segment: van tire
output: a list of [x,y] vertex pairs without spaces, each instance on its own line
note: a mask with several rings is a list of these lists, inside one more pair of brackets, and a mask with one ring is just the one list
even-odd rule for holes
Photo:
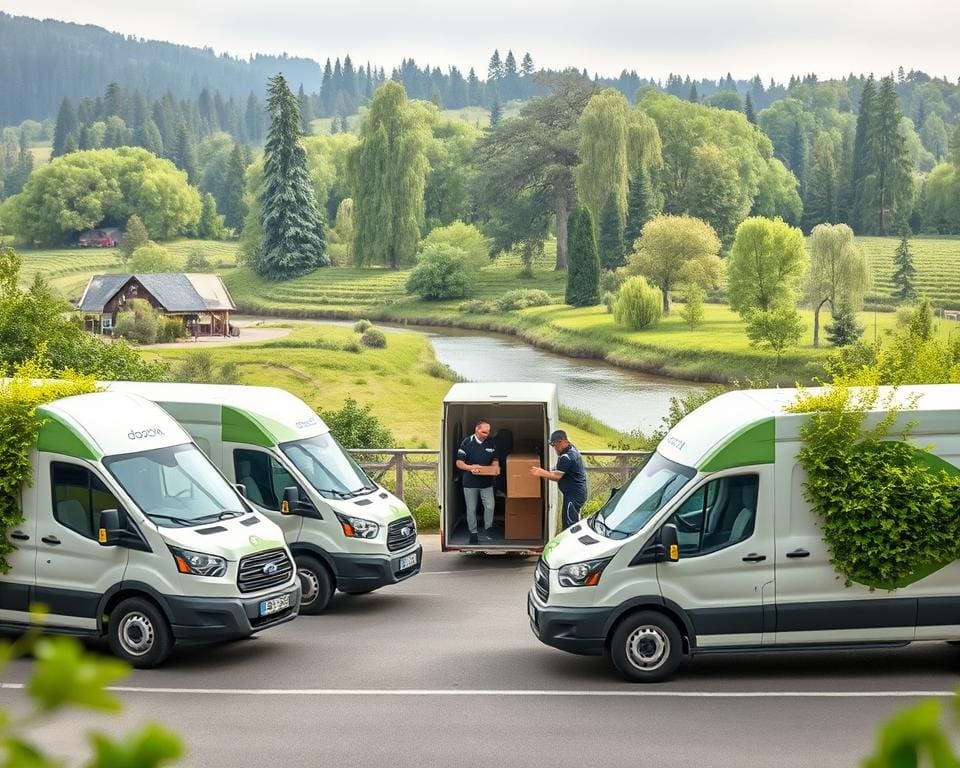
[[301,587],[301,600],[299,613],[305,615],[316,615],[325,610],[335,590],[334,578],[328,568],[318,559],[309,555],[299,554],[294,556]]
[[108,635],[109,646],[113,654],[139,669],[147,669],[157,666],[167,659],[173,649],[174,641],[170,627],[161,610],[151,601],[141,598],[128,598],[119,603],[109,614]]
[[627,616],[616,628],[611,638],[610,653],[614,665],[620,674],[629,682],[646,683],[660,682],[670,677],[679,665],[682,654],[682,639],[678,628],[670,618],[656,611],[644,611]]

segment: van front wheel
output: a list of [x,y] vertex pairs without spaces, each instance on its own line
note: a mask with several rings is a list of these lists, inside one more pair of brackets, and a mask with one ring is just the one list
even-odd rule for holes
[[614,665],[624,678],[632,682],[650,683],[665,680],[675,671],[681,660],[682,640],[676,625],[665,615],[652,611],[644,611],[627,618],[616,628],[611,640],[610,652]]
[[170,627],[161,611],[150,601],[140,598],[129,598],[118,604],[110,614],[108,632],[109,645],[113,654],[140,669],[152,668],[162,663],[171,654],[174,643]]
[[320,613],[327,607],[335,589],[333,578],[326,566],[317,559],[308,555],[296,555],[295,560],[301,587],[301,600],[299,612],[305,615],[315,615]]

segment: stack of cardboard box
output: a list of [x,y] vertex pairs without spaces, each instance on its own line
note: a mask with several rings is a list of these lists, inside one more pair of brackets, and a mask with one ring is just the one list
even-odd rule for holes
[[530,467],[540,467],[540,457],[535,454],[509,454],[506,459],[505,539],[541,539],[543,518],[541,492],[542,480],[530,473]]

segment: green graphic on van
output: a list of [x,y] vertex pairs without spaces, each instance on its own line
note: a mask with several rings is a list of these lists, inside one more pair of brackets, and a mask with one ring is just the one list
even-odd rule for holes
[[711,454],[706,457],[699,468],[702,472],[711,472],[743,466],[773,463],[775,454],[775,420],[771,417],[743,428],[715,449]]
[[59,415],[39,408],[44,421],[37,436],[37,450],[66,455],[96,461],[102,456],[95,446],[71,424],[61,419]]
[[256,414],[228,406],[222,406],[221,419],[221,436],[223,441],[228,442],[253,444],[262,447],[271,447],[281,443],[299,439],[303,436],[295,428],[260,414]]

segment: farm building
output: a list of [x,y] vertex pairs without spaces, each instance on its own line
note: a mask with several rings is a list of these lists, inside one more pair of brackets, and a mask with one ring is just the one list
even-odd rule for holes
[[192,273],[148,273],[144,274],[109,274],[92,276],[77,307],[84,315],[86,329],[95,333],[110,334],[116,323],[118,313],[122,311],[127,301],[134,299],[144,299],[166,316],[182,317],[187,333],[196,336],[230,335],[233,329],[229,322],[229,313],[237,308],[219,275]]

